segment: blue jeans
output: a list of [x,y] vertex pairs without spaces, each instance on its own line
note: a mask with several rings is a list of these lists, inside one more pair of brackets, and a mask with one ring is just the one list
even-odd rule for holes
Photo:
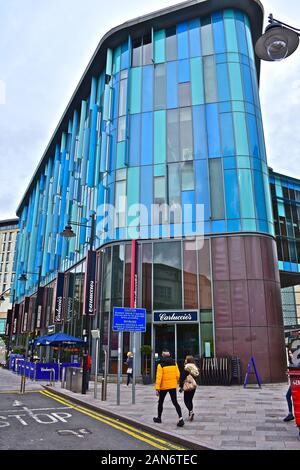
[[291,386],[290,386],[286,394],[286,398],[288,405],[289,413],[292,414],[293,414],[293,410],[292,395]]

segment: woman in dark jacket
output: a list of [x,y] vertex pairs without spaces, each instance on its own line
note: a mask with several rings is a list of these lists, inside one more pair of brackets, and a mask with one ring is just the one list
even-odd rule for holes
[[195,363],[193,356],[186,356],[184,365],[184,369],[181,374],[180,379],[180,387],[179,392],[184,392],[184,402],[189,412],[189,420],[193,421],[194,417],[193,404],[193,400],[197,385],[195,378],[199,376],[199,372],[198,368]]

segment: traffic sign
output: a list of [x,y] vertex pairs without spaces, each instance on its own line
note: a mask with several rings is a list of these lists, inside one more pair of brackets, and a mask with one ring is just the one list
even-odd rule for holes
[[146,332],[146,309],[140,308],[113,307],[113,331],[122,332]]

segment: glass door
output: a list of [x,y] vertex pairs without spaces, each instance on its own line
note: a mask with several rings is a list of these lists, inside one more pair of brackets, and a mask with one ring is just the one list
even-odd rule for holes
[[180,370],[184,369],[183,368],[185,358],[187,355],[191,355],[195,357],[199,357],[199,324],[177,324],[177,362]]
[[173,358],[175,358],[175,325],[160,325],[158,323],[155,327],[155,353],[160,357],[163,349],[168,349],[170,352]]

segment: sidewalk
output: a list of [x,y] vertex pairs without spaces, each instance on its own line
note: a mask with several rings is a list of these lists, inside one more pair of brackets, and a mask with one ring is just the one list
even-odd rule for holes
[[[13,391],[20,392],[21,376],[14,373],[6,369],[0,368],[0,392],[4,393]],[[26,383],[25,391],[42,390],[43,386],[47,384],[47,382],[34,382],[28,379],[27,378]]]
[[[192,423],[186,420],[183,428],[177,428],[177,415],[171,403],[169,396],[166,397],[162,419],[162,424],[153,424],[153,417],[157,415],[157,400],[153,386],[136,385],[136,405],[131,404],[131,386],[121,385],[121,406],[116,405],[116,384],[108,384],[107,402],[101,401],[101,389],[99,383],[98,400],[94,400],[93,383],[90,383],[90,391],[85,395],[77,394],[61,388],[58,382],[55,387],[46,387],[69,398],[98,410],[126,420],[137,426],[142,426],[150,431],[163,433],[165,437],[180,439],[184,439],[183,444],[191,443],[191,448],[254,450],[258,449],[283,450],[300,450],[299,432],[294,422],[285,423],[281,420],[287,415],[287,407],[285,396],[287,389],[287,384],[275,384],[263,385],[262,389],[256,388],[249,388],[245,389],[241,386],[224,387],[222,386],[198,387],[194,401],[195,419]],[[187,415],[182,395],[178,394],[180,404],[183,410],[185,420]]]

